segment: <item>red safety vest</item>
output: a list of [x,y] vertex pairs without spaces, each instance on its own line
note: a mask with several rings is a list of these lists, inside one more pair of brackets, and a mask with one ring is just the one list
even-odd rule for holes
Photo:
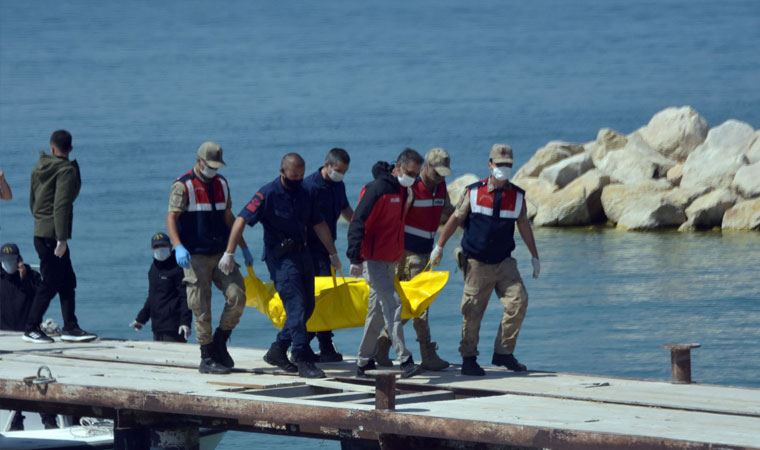
[[445,182],[439,183],[433,192],[429,191],[422,179],[418,178],[412,187],[414,198],[413,202],[406,216],[404,229],[405,235],[405,249],[417,253],[429,253],[433,247],[435,234],[439,226],[444,207],[447,189]]

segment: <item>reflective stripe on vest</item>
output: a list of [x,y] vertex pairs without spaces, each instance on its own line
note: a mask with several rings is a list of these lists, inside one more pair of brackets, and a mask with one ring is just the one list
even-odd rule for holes
[[432,232],[420,229],[409,225],[404,225],[404,232],[412,235],[427,239],[433,239],[435,235],[434,231]]
[[[227,183],[221,177],[215,177],[211,182],[216,185],[221,185],[223,197],[222,199],[212,199],[216,200],[213,205],[205,188],[205,184],[196,177],[192,177],[184,182],[188,193],[188,202],[187,211],[192,212],[222,210],[226,209],[229,197],[229,191]],[[198,184],[197,189],[194,183],[197,179]],[[214,195],[218,191],[214,188]]]
[[[472,213],[485,215],[489,217],[493,215],[493,206],[494,192],[488,192],[487,184],[476,189],[470,189],[470,208]],[[499,217],[507,219],[517,219],[520,214],[523,202],[523,193],[511,189],[504,192],[501,202],[501,207],[499,211]]]

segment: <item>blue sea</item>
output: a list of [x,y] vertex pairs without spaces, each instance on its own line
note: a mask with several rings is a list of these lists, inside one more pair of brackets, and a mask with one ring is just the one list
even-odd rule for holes
[[[199,143],[211,139],[223,145],[235,210],[241,208],[260,186],[276,177],[281,154],[296,150],[306,158],[309,172],[317,169],[329,147],[345,147],[354,159],[345,182],[353,202],[376,160],[391,160],[407,145],[422,151],[441,145],[450,151],[455,174],[486,174],[487,151],[495,141],[513,145],[519,166],[539,147],[553,139],[583,142],[593,140],[602,126],[630,133],[667,105],[692,105],[714,126],[734,117],[760,128],[760,1],[506,1],[264,2],[135,1],[125,2],[2,0],[0,4],[0,163],[15,193],[14,201],[0,203],[0,241],[16,241],[28,262],[35,262],[28,197],[30,171],[53,129],[66,128],[74,134],[74,155],[82,167],[83,187],[75,208],[74,234],[70,246],[79,281],[77,311],[82,327],[108,337],[150,340],[150,334],[127,328],[146,296],[150,234],[163,228],[171,181],[192,166]],[[700,382],[760,387],[760,233],[632,233],[586,228],[536,231],[544,271],[538,280],[529,279],[529,256],[521,243],[516,253],[530,294],[530,305],[516,354],[529,368],[653,379],[669,378],[669,354],[659,346],[667,342],[701,342],[693,357],[694,378]],[[444,357],[457,362],[462,280],[457,272],[431,311],[431,329]],[[229,432],[219,448],[339,448],[339,443]],[[248,310],[233,337],[233,345],[265,347],[273,340],[274,328],[255,310]],[[489,356],[501,309],[497,301],[491,301],[482,330],[481,353]],[[348,354],[357,351],[358,330],[337,332],[337,347]],[[261,228],[245,231],[256,255],[261,253]],[[345,251],[345,225],[340,224],[338,246]],[[54,299],[48,315],[60,320],[59,306]],[[455,270],[448,254],[442,266]]]

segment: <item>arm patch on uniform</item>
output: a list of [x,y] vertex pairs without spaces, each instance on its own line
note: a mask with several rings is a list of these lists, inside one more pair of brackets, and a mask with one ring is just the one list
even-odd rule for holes
[[248,203],[245,208],[251,213],[255,213],[258,209],[264,199],[264,197],[262,193],[261,192],[257,192]]

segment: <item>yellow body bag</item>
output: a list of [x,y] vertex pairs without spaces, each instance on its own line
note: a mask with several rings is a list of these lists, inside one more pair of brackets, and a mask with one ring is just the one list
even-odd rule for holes
[[[315,278],[315,308],[311,317],[307,322],[307,330],[313,332],[358,327],[363,326],[366,318],[369,293],[369,286],[364,278],[337,278],[334,274],[330,277],[320,276]],[[409,281],[396,281],[396,288],[402,303],[402,318],[406,319],[420,316],[433,302],[448,280],[449,273],[445,271],[430,271],[422,272]],[[254,307],[269,318],[277,329],[283,327],[286,316],[282,301],[276,292],[272,282],[264,282],[256,276],[252,267],[248,266],[245,282],[247,306]]]

